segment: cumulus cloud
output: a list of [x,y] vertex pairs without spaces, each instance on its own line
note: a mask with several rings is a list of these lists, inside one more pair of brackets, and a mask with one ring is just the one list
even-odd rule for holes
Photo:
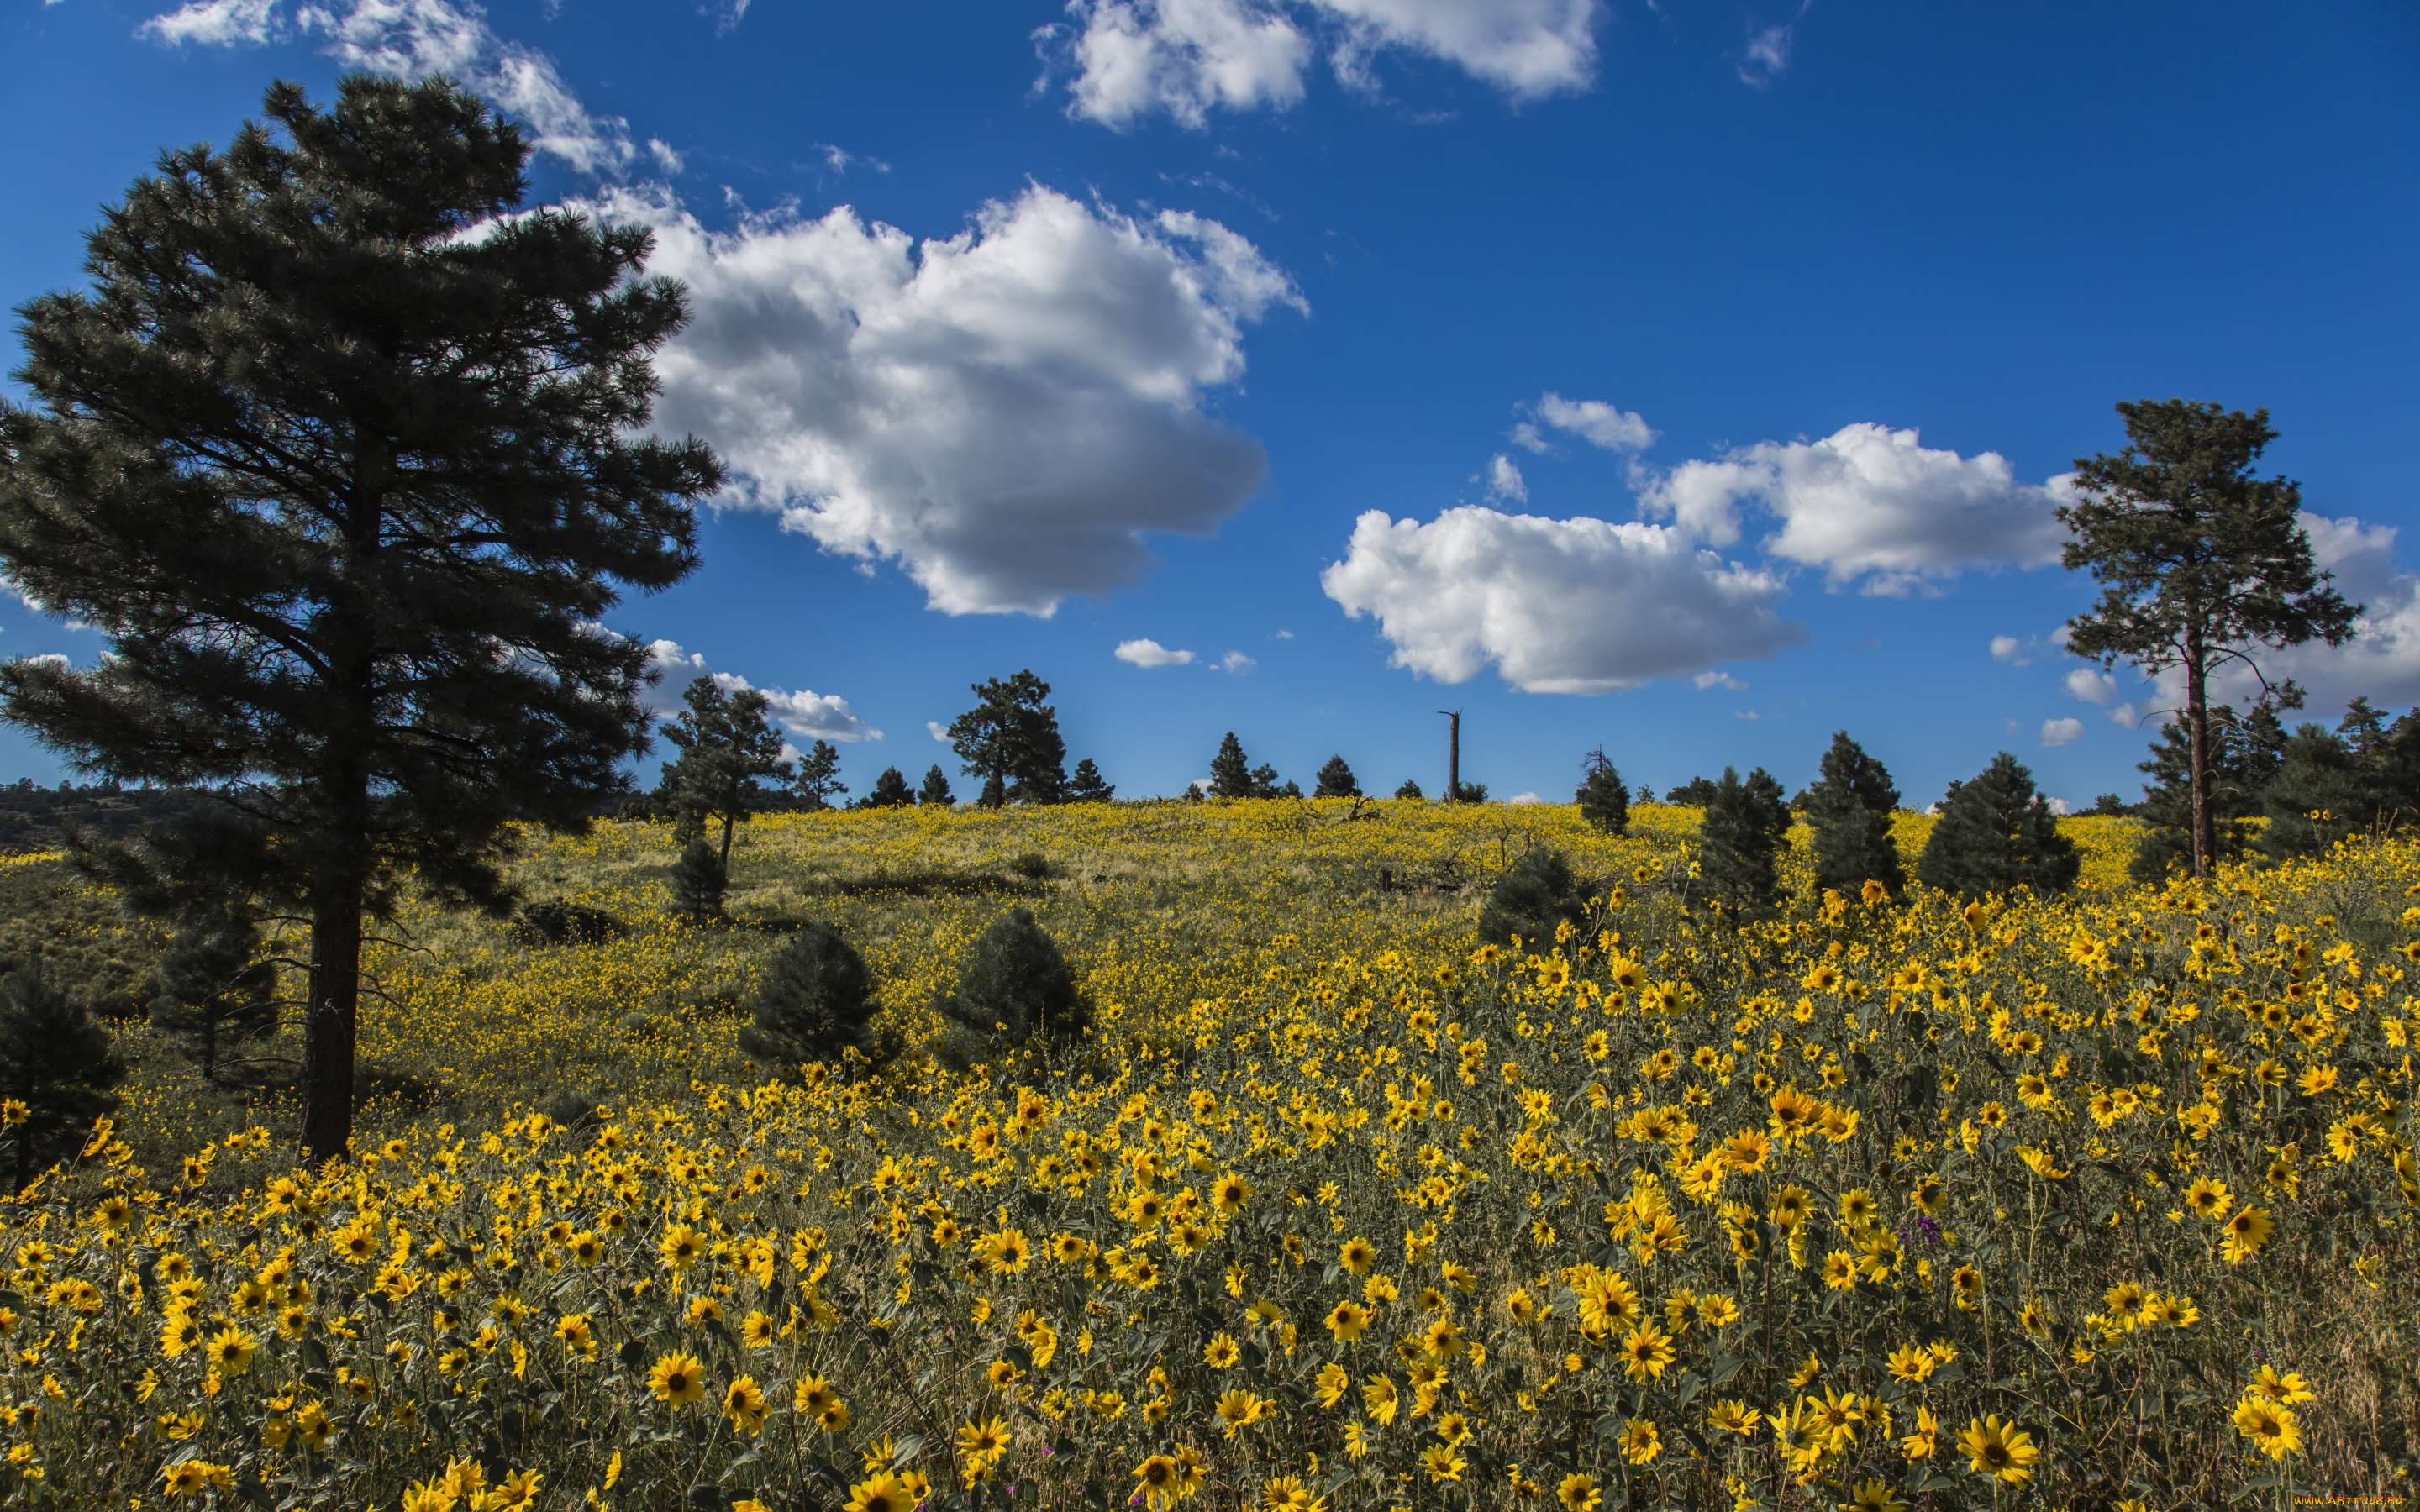
[[1526,502],[1528,497],[1526,483],[1517,466],[1506,455],[1498,454],[1491,459],[1487,482],[1487,494],[1490,499]]
[[1600,693],[1637,687],[1656,677],[1692,674],[1722,661],[1761,658],[1805,640],[1804,628],[1781,620],[1773,607],[1785,589],[1774,575],[1727,563],[1668,527],[1582,517],[1559,520],[1461,506],[1426,524],[1372,510],[1358,517],[1344,558],[1322,573],[1323,589],[1353,617],[1373,616],[1392,649],[1390,662],[1450,684],[1466,681],[1492,663],[1509,684],[1527,691]]
[[1694,686],[1702,690],[1717,687],[1735,691],[1747,690],[1748,685],[1727,672],[1717,671],[1710,671],[1698,674],[1693,680]]
[[1231,650],[1215,663],[1217,670],[1238,675],[1249,673],[1258,665],[1256,659],[1237,650]]
[[[1610,404],[1595,400],[1571,401],[1551,391],[1544,393],[1534,408],[1538,419],[1551,427],[1572,433],[1601,448],[1621,452],[1639,452],[1653,444],[1659,435],[1638,413],[1621,410]],[[1545,442],[1533,426],[1524,425],[1515,437],[1532,450],[1542,450]]]
[[1953,451],[1922,447],[1917,431],[1857,422],[1819,441],[1761,442],[1714,460],[1691,460],[1650,483],[1639,501],[1649,515],[1671,517],[1683,531],[1715,545],[1732,544],[1741,534],[1741,505],[1755,500],[1781,525],[1761,544],[1769,554],[1823,569],[1835,588],[1857,583],[1865,593],[1894,595],[1928,590],[1966,568],[2042,565],[2057,560],[2064,533],[2052,513],[2069,487],[2065,475],[2040,486],[2019,483],[2009,461],[1994,452],[1965,458]]
[[2040,734],[2040,744],[2047,748],[2060,747],[2082,738],[2085,733],[2085,726],[2082,720],[2074,717],[2061,717],[2044,720]]
[[1115,658],[1140,668],[1150,669],[1174,665],[1186,665],[1194,661],[1194,653],[1189,650],[1177,650],[1165,647],[1155,640],[1144,638],[1121,641],[1112,652]]
[[2093,704],[2107,705],[2117,699],[2118,690],[2115,678],[2095,668],[2086,667],[2071,670],[2065,677],[2064,687],[2070,696]]
[[[2396,527],[2366,523],[2356,517],[2328,517],[2305,512],[2301,517],[2318,566],[2335,575],[2334,588],[2364,609],[2352,640],[2338,648],[2318,643],[2257,654],[2261,667],[2273,682],[2290,678],[2306,689],[2312,717],[2329,717],[2353,696],[2365,694],[2381,706],[2420,705],[2420,578],[2397,565],[2393,555],[2398,532]],[[2212,678],[2211,698],[2243,707],[2259,696],[2258,681],[2240,667],[2228,667]],[[2164,704],[2181,704],[2181,682],[2172,673],[2158,680]]]
[[2023,655],[2021,643],[2014,636],[2002,635],[1993,637],[1990,643],[1990,650],[1993,659],[2015,666],[2030,665],[2030,658]]
[[[787,731],[799,736],[844,742],[880,740],[883,733],[871,727],[852,710],[845,698],[804,690],[764,689],[772,717]],[[659,675],[642,696],[648,709],[659,716],[670,716],[682,708],[682,692],[699,676],[709,676],[728,693],[749,688],[753,685],[738,674],[714,671],[701,653],[690,652],[671,640],[658,640],[649,643],[650,670]]]
[[137,35],[165,43],[226,46],[240,44],[263,45],[271,40],[277,23],[280,0],[194,0],[175,11],[151,18],[137,27]]
[[925,722],[928,733],[936,742],[947,743],[950,739],[947,726],[939,721],[928,720]]
[[1349,86],[1369,89],[1375,57],[1396,50],[1446,61],[1520,100],[1582,88],[1594,77],[1597,0],[1070,0],[1071,23],[1046,27],[1035,34],[1047,55],[1068,73],[1069,114],[1121,130],[1157,113],[1199,130],[1212,110],[1288,109],[1302,99],[1313,54],[1323,44],[1337,76]]
[[1307,309],[1290,280],[1243,238],[1216,222],[1174,211],[1141,221],[1035,186],[1012,200],[986,204],[960,236],[923,241],[843,208],[813,220],[780,213],[750,218],[731,232],[710,232],[676,202],[624,193],[599,202],[606,214],[652,225],[659,243],[650,270],[688,285],[693,322],[659,355],[659,426],[707,439],[735,474],[726,502],[778,511],[785,527],[845,556],[897,562],[940,611],[1052,613],[1064,598],[1136,585],[1153,561],[1143,540],[1153,531],[1205,536],[1249,500],[1266,472],[1259,443],[1202,412],[1204,395],[1243,372],[1242,327],[1276,306]]
[[284,0],[190,0],[184,7],[151,18],[137,28],[138,35],[170,45],[261,45],[289,38],[309,37],[343,67],[417,78],[441,71],[480,94],[527,127],[532,146],[585,173],[616,176],[628,167],[636,151],[624,120],[589,114],[547,54],[496,36],[475,0],[337,0],[334,5],[302,4],[287,14]]

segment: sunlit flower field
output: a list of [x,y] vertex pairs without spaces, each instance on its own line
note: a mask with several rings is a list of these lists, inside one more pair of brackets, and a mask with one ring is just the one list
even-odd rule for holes
[[[2125,821],[2068,821],[2086,857],[2085,887],[2056,901],[1807,897],[1771,920],[1726,919],[1692,889],[1693,810],[1647,806],[1619,841],[1552,807],[1248,803],[795,816],[747,826],[724,925],[672,917],[667,831],[635,825],[528,847],[524,888],[610,911],[628,931],[604,943],[541,947],[492,922],[410,910],[384,932],[363,1033],[374,1090],[353,1163],[297,1169],[274,1090],[238,1105],[152,1057],[82,1157],[5,1209],[0,1490],[16,1505],[402,1508],[1335,1508],[2288,1507],[2310,1496],[2408,1496],[2420,1427],[2408,963],[2420,960],[2420,847],[2395,841],[2154,893],[2124,885]],[[953,1075],[914,1053],[883,1069],[751,1067],[734,1049],[754,972],[799,919],[839,923],[877,970],[886,1022],[918,1043],[974,936],[1020,903],[1062,941],[1096,1005],[1083,1051]],[[1588,927],[1552,940],[1475,938],[1486,884],[1532,845],[1566,851],[1595,899]],[[1899,820],[1912,859],[1928,822]]]

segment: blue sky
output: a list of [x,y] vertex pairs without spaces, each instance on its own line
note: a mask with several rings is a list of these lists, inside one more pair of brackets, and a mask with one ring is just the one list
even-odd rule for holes
[[[1732,763],[1804,782],[1834,729],[1856,733],[1920,803],[2008,748],[2068,801],[2133,789],[2159,688],[2096,678],[2053,639],[2091,591],[2058,569],[2051,507],[2075,457],[2120,444],[2116,399],[2184,396],[2273,411],[2273,466],[2304,482],[2316,547],[2371,613],[2352,647],[2281,657],[2329,718],[2354,691],[2396,708],[2420,702],[2420,587],[2408,573],[2420,186],[2420,18],[2407,5],[1864,6],[1564,0],[906,0],[876,6],[295,0],[8,0],[0,50],[5,302],[78,282],[83,233],[163,146],[225,139],[275,76],[326,92],[348,63],[453,72],[534,126],[535,192],[657,225],[659,267],[691,283],[698,321],[664,357],[663,424],[711,440],[735,467],[693,579],[610,620],[659,648],[672,684],[702,668],[771,690],[797,740],[839,735],[852,785],[950,758],[926,732],[966,707],[968,683],[1029,665],[1050,681],[1070,744],[1130,795],[1174,792],[1203,772],[1222,732],[1300,779],[1340,751],[1372,788],[1443,784],[1444,707],[1465,709],[1464,770],[1497,794],[1566,796],[1590,747],[1657,789]],[[95,656],[101,643],[0,599],[0,654]],[[54,758],[0,732],[0,776],[56,779]]]

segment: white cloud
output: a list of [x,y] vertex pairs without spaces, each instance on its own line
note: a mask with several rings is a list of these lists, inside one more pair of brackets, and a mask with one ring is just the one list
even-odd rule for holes
[[1993,659],[2016,666],[2030,665],[2030,658],[2022,655],[2021,643],[2016,637],[2003,635],[1993,637],[1990,643],[1990,650]]
[[2076,810],[2069,801],[2058,797],[2045,795],[2045,805],[2053,814],[2058,816],[2070,816]]
[[2109,711],[2109,717],[2113,723],[2130,731],[2138,728],[2144,719],[2153,711],[2146,707],[2139,707],[2132,702],[2119,703]]
[[1038,187],[984,208],[961,236],[923,241],[840,208],[815,221],[768,214],[715,234],[673,201],[617,193],[601,203],[606,213],[652,224],[659,243],[649,270],[685,282],[694,319],[659,356],[659,427],[707,439],[735,473],[728,502],[780,511],[784,526],[840,554],[897,561],[942,612],[1051,612],[1070,594],[1101,594],[1140,582],[1152,560],[1142,537],[1153,531],[1205,536],[1249,500],[1266,471],[1259,444],[1202,412],[1202,396],[1243,372],[1242,326],[1276,305],[1306,308],[1291,282],[1244,239],[1215,222],[1170,211],[1144,222]]
[[1069,49],[1076,76],[1070,86],[1070,113],[1122,130],[1153,112],[1164,112],[1187,127],[1201,129],[1210,109],[1289,108],[1302,98],[1311,41],[1282,11],[1243,0],[1078,0],[1069,8],[1083,28]]
[[1194,653],[1189,650],[1176,650],[1164,647],[1155,640],[1146,638],[1121,641],[1112,652],[1116,659],[1145,669],[1189,664],[1194,660]]
[[[1573,433],[1601,448],[1621,452],[1638,452],[1653,444],[1659,435],[1640,415],[1597,400],[1571,401],[1551,391],[1544,394],[1534,409],[1538,418],[1555,428]],[[1516,440],[1533,450],[1543,449],[1544,442],[1533,427],[1526,424],[1516,430]]]
[[1295,639],[1295,633],[1288,629],[1281,628],[1274,634],[1273,640],[1289,640]]
[[2044,720],[2040,733],[2040,743],[2047,748],[2060,747],[2082,738],[2085,733],[2085,726],[2082,720],[2074,717],[2062,717]]
[[926,720],[926,729],[934,741],[943,743],[949,742],[950,738],[947,726],[939,721]]
[[1769,84],[1788,69],[1793,38],[1793,25],[1779,24],[1760,29],[1751,35],[1738,67],[1738,73],[1743,82],[1758,88]]
[[285,0],[191,0],[185,7],[147,20],[136,33],[165,44],[260,45],[296,36],[317,36],[323,51],[346,68],[389,73],[411,79],[441,72],[465,85],[528,127],[531,145],[582,172],[613,176],[627,169],[636,153],[624,120],[590,115],[546,54],[497,37],[475,0],[338,0],[333,5],[302,4],[288,21],[280,11]]
[[1238,675],[1249,673],[1257,666],[1256,659],[1237,650],[1232,650],[1221,657],[1215,665],[1218,670]]
[[1509,805],[1540,805],[1545,802],[1536,792],[1525,792],[1501,800]]
[[2070,671],[2064,680],[2064,687],[2070,696],[2093,704],[2106,705],[2117,699],[2118,689],[2115,678],[2096,668],[2081,667]]
[[263,45],[271,39],[280,0],[194,0],[177,10],[151,18],[136,28],[136,35],[164,43],[229,46],[238,44]]
[[1526,483],[1517,466],[1506,455],[1498,454],[1490,460],[1486,495],[1493,500],[1508,500],[1517,502],[1526,502],[1528,497]]
[[1070,0],[1071,25],[1044,27],[1035,37],[1071,73],[1069,112],[1120,130],[1162,112],[1187,128],[1201,129],[1212,110],[1288,109],[1302,99],[1315,39],[1325,43],[1337,76],[1350,87],[1372,89],[1374,56],[1398,50],[1443,60],[1522,100],[1585,87],[1593,80],[1598,0]]
[[1700,689],[1719,687],[1729,690],[1740,691],[1748,689],[1748,685],[1725,671],[1710,671],[1698,674],[1693,680],[1694,686]]
[[[764,689],[773,718],[792,734],[850,743],[882,738],[882,733],[855,714],[844,698],[803,690]],[[672,640],[650,641],[650,668],[659,677],[642,695],[644,704],[658,716],[668,716],[682,708],[682,692],[699,676],[709,676],[728,693],[749,688],[753,685],[740,675],[712,670],[703,654],[689,652]]]
[[646,144],[647,152],[660,170],[669,175],[677,176],[684,171],[685,162],[681,155],[668,144],[659,139],[650,137]]
[[[2366,695],[2381,707],[2420,705],[2420,578],[2397,565],[2393,558],[2398,530],[2349,517],[2332,518],[2304,512],[2300,519],[2309,537],[2316,564],[2335,574],[2334,587],[2348,600],[2364,606],[2353,638],[2339,648],[2314,642],[2280,651],[2256,652],[2259,664],[2273,682],[2293,679],[2307,691],[2309,717],[2329,720],[2355,695]],[[2212,676],[2210,698],[2243,708],[2259,697],[2259,683],[2242,668],[2231,666]],[[2182,682],[2172,672],[2157,679],[2163,705],[2182,704]]]
[[1893,595],[1926,590],[1969,567],[2039,566],[2057,560],[2064,533],[2051,512],[2069,487],[2064,475],[2041,486],[2020,484],[2006,458],[1989,451],[1971,457],[1920,446],[1918,432],[1857,422],[1816,442],[1761,442],[1714,460],[1692,460],[1653,482],[1641,495],[1642,509],[1717,546],[1739,539],[1741,503],[1756,499],[1782,526],[1761,545],[1768,553],[1825,570],[1835,587],[1860,581],[1866,593]]
[[47,666],[64,671],[71,668],[71,660],[67,655],[59,653],[32,655],[19,659],[23,664]]
[[1559,520],[1461,506],[1426,524],[1372,510],[1358,517],[1344,558],[1322,573],[1322,587],[1352,616],[1373,615],[1392,648],[1391,662],[1451,684],[1467,680],[1491,663],[1511,685],[1528,691],[1597,693],[1634,687],[1656,677],[1691,674],[1721,661],[1761,658],[1805,639],[1805,631],[1774,612],[1784,585],[1775,575],[1730,564],[1668,528],[1584,517]]

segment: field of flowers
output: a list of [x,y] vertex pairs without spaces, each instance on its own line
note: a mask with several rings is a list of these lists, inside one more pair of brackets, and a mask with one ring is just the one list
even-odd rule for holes
[[[275,1098],[198,1097],[128,1029],[144,1073],[81,1160],[2,1209],[0,1490],[11,1505],[736,1509],[1046,1507],[1470,1508],[2178,1507],[2408,1495],[2420,1434],[2408,963],[2420,961],[2420,847],[2396,841],[2155,893],[2124,887],[2125,823],[2075,820],[2087,883],[2059,901],[1809,897],[1745,928],[1692,896],[1688,810],[1645,807],[1626,840],[1590,835],[1569,809],[1252,802],[988,814],[862,813],[759,821],[735,860],[734,925],[697,927],[669,915],[663,830],[618,825],[527,854],[526,889],[605,908],[628,927],[618,939],[543,948],[486,920],[408,913],[379,952],[363,1047],[382,1079],[353,1163],[296,1170]],[[1078,1058],[952,1074],[911,1056],[873,1077],[748,1067],[732,1044],[753,971],[798,919],[841,924],[881,974],[886,1015],[914,1040],[972,937],[1017,903],[1059,936],[1096,1001],[1096,1039]],[[1593,881],[1590,925],[1559,940],[1476,940],[1471,924],[1488,880],[1530,844],[1562,848]]]

